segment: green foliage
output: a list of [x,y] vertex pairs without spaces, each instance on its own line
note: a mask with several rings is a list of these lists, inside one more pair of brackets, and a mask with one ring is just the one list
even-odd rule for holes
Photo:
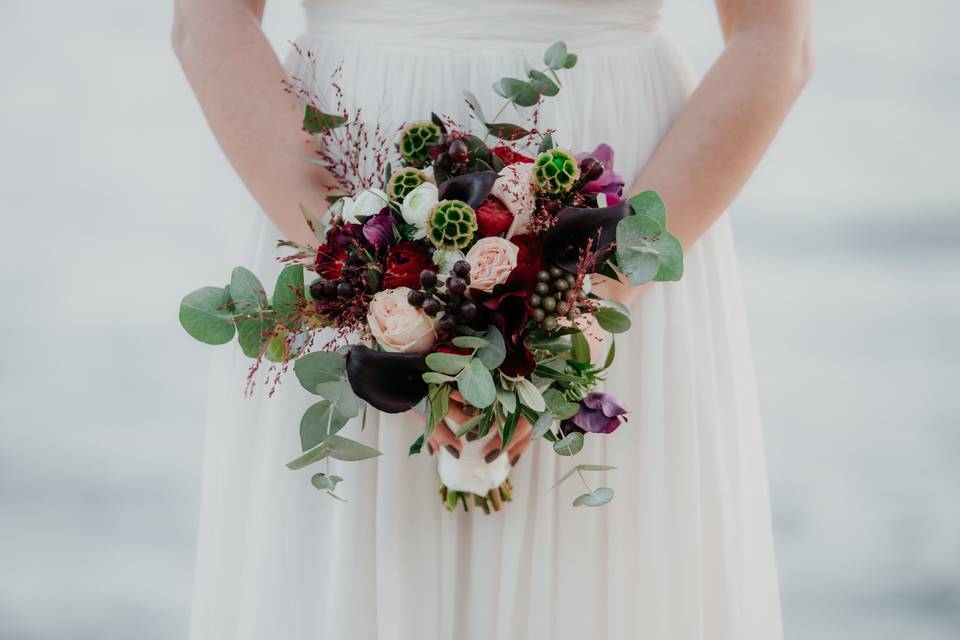
[[414,442],[409,448],[408,452],[408,456],[419,454],[422,450],[426,438],[424,434],[420,434]]
[[611,501],[614,495],[613,490],[607,487],[600,487],[589,493],[581,495],[574,500],[573,506],[577,507],[582,506],[597,507],[605,505]]
[[294,372],[302,386],[311,393],[321,395],[321,385],[325,383],[346,381],[346,362],[344,354],[337,352],[315,352],[303,356],[297,359],[294,365]]
[[287,464],[288,469],[297,470],[329,457],[344,461],[357,461],[372,458],[381,455],[379,451],[355,441],[336,435],[328,435],[316,446]]
[[328,436],[339,432],[347,422],[348,417],[342,415],[338,412],[334,403],[325,399],[310,406],[301,418],[300,428],[301,448],[305,452],[319,445]]
[[563,420],[571,417],[579,411],[579,403],[567,401],[561,392],[555,389],[551,388],[546,390],[543,394],[544,399],[551,413],[557,420]]
[[428,367],[433,371],[454,376],[460,373],[468,364],[472,357],[468,355],[455,354],[439,352],[433,352],[426,356],[425,361]]
[[468,403],[480,409],[490,406],[496,399],[496,390],[491,373],[478,358],[474,358],[460,373],[457,378],[458,389]]
[[506,77],[496,81],[493,85],[494,91],[499,95],[507,99],[518,106],[527,107],[535,106],[539,101],[540,95],[531,83],[519,79]]
[[523,404],[538,413],[542,412],[546,410],[546,403],[540,391],[529,379],[521,378],[515,383],[515,388]]
[[578,332],[570,336],[571,346],[571,356],[574,361],[584,364],[590,364],[591,357],[589,344],[586,338],[582,332]]
[[185,296],[181,303],[179,313],[179,321],[186,332],[195,339],[206,344],[216,345],[228,343],[235,336],[235,331],[230,295],[226,289],[218,287],[204,287]]
[[630,318],[619,310],[611,306],[603,306],[598,309],[594,315],[599,325],[605,330],[615,334],[619,333],[623,333],[629,330],[631,326]]
[[647,216],[657,221],[661,227],[666,227],[666,213],[665,206],[657,191],[647,190],[628,199],[634,214]]
[[551,70],[558,70],[564,68],[568,60],[568,54],[567,45],[561,41],[555,43],[548,48],[544,55],[544,62]]
[[509,447],[519,421],[520,413],[519,411],[514,411],[506,416],[501,433],[501,451],[505,450]]
[[617,227],[617,259],[619,267],[633,285],[643,284],[651,280],[677,280],[683,275],[682,249],[678,240],[663,228],[655,219],[642,215],[634,215],[621,220]]
[[463,348],[479,349],[488,346],[490,343],[483,338],[472,336],[457,336],[452,339],[452,345]]
[[268,306],[267,296],[263,286],[255,275],[246,268],[238,266],[232,271],[230,285],[230,294],[234,303],[234,311],[238,314],[255,314]]
[[333,475],[329,476],[323,473],[318,473],[312,476],[311,481],[314,487],[320,490],[331,492],[335,490],[337,484],[343,480],[341,477]]
[[558,486],[571,477],[574,473],[581,473],[584,471],[592,471],[596,472],[613,470],[618,468],[614,466],[589,464],[588,464],[578,464],[561,476],[553,486],[554,487]]
[[289,315],[298,311],[304,292],[304,277],[303,266],[299,264],[292,264],[283,268],[277,279],[271,306],[278,314]]
[[488,344],[477,351],[476,356],[483,364],[487,369],[493,371],[502,364],[506,356],[506,348],[504,340],[499,330],[495,327],[491,326],[486,331],[483,338]]
[[528,76],[532,87],[540,94],[544,96],[554,96],[559,93],[560,87],[551,78],[541,71],[535,70],[528,70]]
[[561,456],[571,456],[575,455],[581,451],[584,445],[584,437],[582,433],[578,432],[572,432],[553,444],[554,451]]
[[313,107],[307,104],[302,125],[304,131],[315,134],[324,132],[341,126],[347,122],[347,118],[341,115],[324,113]]
[[555,420],[552,414],[547,412],[541,414],[533,424],[532,433],[532,438],[538,438],[544,436],[552,427]]
[[485,125],[489,134],[506,141],[514,141],[519,140],[530,135],[530,131],[517,125],[510,123],[489,123]]

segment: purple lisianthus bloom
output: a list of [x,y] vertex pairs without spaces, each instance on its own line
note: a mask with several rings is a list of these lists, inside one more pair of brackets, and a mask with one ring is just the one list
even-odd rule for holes
[[326,235],[327,244],[341,249],[345,249],[354,244],[362,237],[362,228],[360,224],[352,223],[344,223],[329,226]]
[[368,218],[363,225],[362,232],[364,238],[377,250],[381,250],[393,244],[396,240],[396,235],[394,227],[394,220],[389,208],[384,208],[377,214]]
[[616,430],[623,420],[620,416],[626,415],[627,410],[621,406],[608,394],[596,392],[589,394],[580,401],[580,410],[572,417],[561,422],[560,428],[564,435],[574,432],[585,432],[609,434]]
[[614,171],[613,165],[614,161],[614,150],[608,144],[602,143],[591,152],[576,154],[578,164],[587,158],[593,158],[603,166],[603,173],[596,179],[585,184],[582,190],[591,193],[605,193],[608,205],[614,205],[620,202],[623,188],[625,184],[624,178]]

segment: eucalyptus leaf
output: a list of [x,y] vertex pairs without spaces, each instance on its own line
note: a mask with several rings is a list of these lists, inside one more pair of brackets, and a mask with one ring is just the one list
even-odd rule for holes
[[501,406],[502,406],[504,415],[512,414],[517,411],[517,395],[512,391],[501,389],[497,391],[497,398]]
[[438,352],[433,352],[426,356],[425,361],[428,367],[432,370],[441,373],[452,375],[457,375],[466,367],[471,360],[473,356]]
[[231,303],[230,295],[226,289],[217,287],[203,287],[185,296],[181,302],[179,313],[179,321],[186,332],[195,339],[206,344],[216,345],[228,343],[235,336],[235,327],[233,319],[233,314],[229,307]]
[[552,134],[548,132],[541,137],[541,142],[538,149],[538,153],[542,153],[549,150],[553,149],[555,145],[553,139]]
[[638,285],[643,284],[653,279],[660,269],[661,253],[658,241],[664,232],[662,225],[652,218],[642,215],[632,215],[620,221],[616,229],[616,251],[619,268],[624,272],[631,284]]
[[584,438],[582,433],[578,432],[572,432],[552,445],[556,453],[563,456],[571,456],[575,455],[581,451],[584,445]]
[[496,327],[491,326],[487,330],[483,338],[488,344],[477,351],[476,356],[488,370],[494,370],[502,364],[506,356],[506,347],[502,335]]
[[441,384],[454,381],[457,377],[433,371],[422,373],[422,380],[429,384]]
[[328,400],[322,400],[310,406],[301,418],[300,427],[301,449],[306,452],[319,445],[327,436],[337,433],[347,423],[347,418],[339,414],[336,410],[334,403]]
[[318,473],[312,476],[311,481],[314,487],[320,490],[329,492],[335,490],[337,484],[343,480],[343,478],[335,475],[327,475],[323,473]]
[[379,451],[361,443],[336,435],[329,435],[324,440],[322,446],[329,448],[331,457],[343,461],[357,461],[376,457],[382,455]]
[[592,471],[607,471],[616,469],[618,467],[606,465],[584,464],[578,464],[561,476],[553,486],[556,487],[572,476],[575,472]]
[[238,266],[232,271],[230,285],[230,294],[233,300],[235,313],[250,314],[260,311],[268,306],[267,296],[263,286],[255,275],[246,268]]
[[464,97],[467,103],[481,122],[486,123],[487,120],[483,113],[481,106],[476,96],[472,92],[464,91]]
[[479,359],[475,358],[470,360],[469,365],[460,372],[457,379],[458,389],[468,403],[475,407],[482,409],[491,405],[496,399],[496,390],[491,373]]
[[300,357],[295,361],[294,370],[299,382],[307,391],[319,395],[318,386],[324,383],[346,380],[346,360],[343,354],[336,352],[315,352]]
[[574,500],[573,506],[577,507],[582,506],[597,507],[605,505],[611,501],[614,495],[613,490],[607,487],[600,487],[590,493],[584,494]]
[[359,414],[365,403],[354,393],[349,381],[341,380],[321,383],[316,386],[316,393],[334,404],[339,415],[347,419],[355,417]]
[[547,75],[540,71],[535,70],[531,70],[527,73],[530,79],[530,83],[539,94],[546,96],[554,96],[558,94],[560,89],[558,85]]
[[236,320],[238,339],[242,351],[247,357],[254,358],[259,357],[262,343],[266,340],[265,335],[273,324],[273,320],[262,315],[252,317],[240,318]]
[[559,420],[570,418],[579,411],[579,404],[574,402],[567,401],[561,393],[555,389],[549,389],[542,394],[552,415]]
[[481,337],[467,336],[457,336],[452,339],[452,345],[463,348],[474,348],[479,349],[487,346],[491,343]]
[[523,80],[507,77],[499,80],[493,84],[493,88],[496,93],[510,100],[518,106],[529,107],[536,105],[540,99],[540,95],[530,83]]
[[553,427],[555,420],[553,416],[550,413],[546,412],[541,414],[533,424],[532,434],[531,438],[538,438],[543,436]]
[[666,227],[666,212],[664,203],[659,195],[656,191],[649,190],[640,193],[629,198],[629,203],[634,213],[638,215],[643,215],[651,218],[657,221],[661,227]]
[[596,311],[594,315],[599,325],[608,332],[616,334],[625,332],[629,330],[631,326],[631,322],[629,317],[613,307],[607,306],[602,306]]
[[654,278],[655,281],[676,281],[681,279],[684,271],[682,248],[680,241],[674,236],[665,230],[656,243],[660,256],[660,266]]
[[550,69],[557,70],[562,69],[566,63],[568,54],[567,46],[564,42],[560,41],[550,46],[545,53],[544,58],[544,62]]
[[568,53],[565,60],[563,67],[565,69],[569,69],[573,68],[576,64],[578,60],[577,55],[572,53]]
[[613,363],[615,359],[616,353],[616,341],[613,339],[611,339],[611,343],[607,353],[606,359],[603,368],[608,369]]

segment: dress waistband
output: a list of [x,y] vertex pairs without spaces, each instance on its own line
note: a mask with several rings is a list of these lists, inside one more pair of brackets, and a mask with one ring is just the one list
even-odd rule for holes
[[457,49],[498,48],[527,50],[541,47],[562,39],[574,50],[597,47],[622,46],[642,34],[656,31],[660,21],[659,1],[617,0],[581,2],[546,0],[520,2],[504,0],[484,1],[392,0],[388,3],[317,0],[303,0],[307,23],[307,35],[323,41],[408,46],[423,48]]

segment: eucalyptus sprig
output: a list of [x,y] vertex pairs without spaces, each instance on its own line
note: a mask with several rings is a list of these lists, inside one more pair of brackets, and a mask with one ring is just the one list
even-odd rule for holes
[[[542,98],[556,96],[559,92],[562,85],[557,72],[563,69],[572,69],[576,64],[578,55],[568,52],[566,43],[559,41],[550,46],[544,54],[544,67],[540,69],[527,69],[527,80],[509,77],[504,77],[493,83],[493,90],[499,95],[506,98],[506,102],[491,120],[486,118],[475,95],[468,91],[464,92],[465,99],[475,115],[485,127],[489,134],[506,141],[514,141],[531,135],[531,131],[512,123],[499,121],[505,110],[512,105],[516,108],[523,107],[533,107],[540,103]],[[550,135],[537,132],[542,140]]]

